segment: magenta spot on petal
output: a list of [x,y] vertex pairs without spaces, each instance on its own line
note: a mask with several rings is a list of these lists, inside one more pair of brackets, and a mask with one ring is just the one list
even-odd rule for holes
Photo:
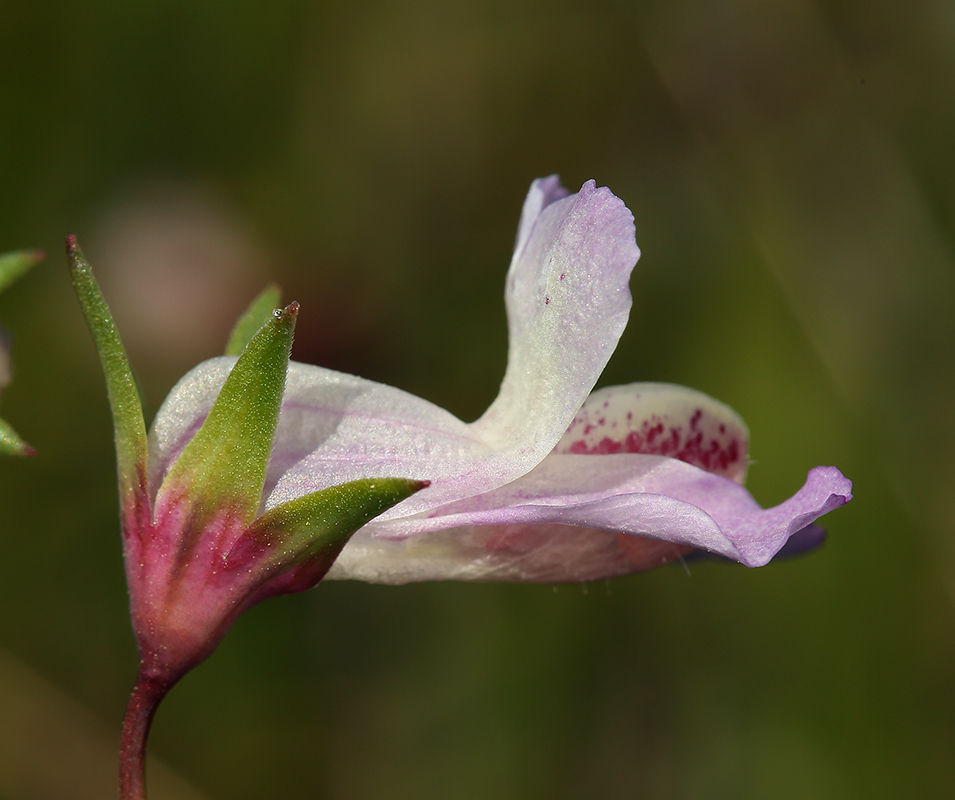
[[679,448],[680,442],[680,430],[676,428],[670,430],[669,436],[665,438],[661,444],[661,453],[664,455],[670,455],[674,457]]
[[663,431],[664,427],[661,422],[648,428],[648,423],[644,423],[644,427],[646,430],[646,442],[652,446]]
[[546,296],[545,299],[545,305],[549,305],[550,301],[550,300],[549,296]]
[[559,280],[563,281],[565,278],[565,273],[561,273],[559,277]]
[[607,437],[604,437],[591,452],[595,454],[610,454],[624,452],[623,444]]
[[735,439],[730,442],[727,451],[727,456],[730,462],[735,462],[739,460],[740,456],[740,449],[739,442]]
[[637,453],[648,452],[645,450],[646,444],[640,434],[635,431],[631,431],[624,441],[624,446],[625,452]]
[[[738,476],[745,456],[745,440],[732,437],[729,425],[710,418],[704,408],[698,407],[680,424],[675,424],[666,416],[654,415],[644,419],[633,411],[626,411],[624,416],[601,414],[595,415],[592,408],[583,408],[570,427],[574,441],[561,447],[562,452],[594,455],[624,453],[636,453],[674,458],[708,471],[732,477]],[[611,401],[603,401],[601,411],[611,406]]]

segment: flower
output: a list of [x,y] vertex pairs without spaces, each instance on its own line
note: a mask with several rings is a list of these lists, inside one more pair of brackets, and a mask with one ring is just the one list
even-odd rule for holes
[[115,430],[125,565],[141,666],[124,722],[120,761],[122,800],[144,797],[145,742],[156,706],[179,677],[210,654],[234,620],[249,606],[273,595],[309,589],[326,576],[392,583],[450,578],[557,582],[591,580],[640,571],[699,548],[754,566],[765,564],[789,542],[816,540],[815,519],[850,500],[850,483],[833,467],[814,468],[802,489],[779,506],[764,511],[745,490],[747,428],[732,410],[697,391],[663,384],[634,384],[592,391],[626,324],[631,303],[627,281],[639,256],[631,213],[610,191],[589,182],[571,196],[554,176],[534,182],[525,202],[505,291],[510,339],[508,363],[499,395],[482,417],[469,425],[421,398],[361,378],[288,361],[298,304],[272,312],[278,292],[267,289],[237,325],[225,356],[204,362],[184,377],[164,401],[147,436],[136,387],[113,320],[74,238],[67,240],[73,281],[104,367]]
[[[2,290],[44,257],[42,251],[17,251],[0,255],[0,290]],[[36,452],[17,435],[15,431],[4,420],[0,418],[0,455],[32,455]],[[4,331],[0,328],[0,395],[8,384],[10,379],[10,343],[9,338]]]
[[[480,419],[468,425],[437,406],[395,388],[313,366],[291,363],[265,483],[264,506],[267,510],[335,484],[388,474],[429,481],[430,485],[362,527],[344,548],[326,576],[387,583],[447,579],[566,582],[607,578],[647,569],[699,548],[755,567],[765,564],[789,542],[818,540],[814,520],[850,500],[851,483],[832,467],[813,468],[801,490],[779,506],[763,510],[742,486],[747,463],[747,430],[733,410],[692,389],[660,384],[633,384],[592,391],[625,326],[630,308],[629,275],[639,256],[631,213],[609,190],[589,182],[571,196],[554,176],[534,182],[525,202],[505,290],[510,340],[507,368],[498,397]],[[150,488],[166,481],[234,368],[235,358],[221,357],[200,364],[177,384],[159,411],[150,438]]]

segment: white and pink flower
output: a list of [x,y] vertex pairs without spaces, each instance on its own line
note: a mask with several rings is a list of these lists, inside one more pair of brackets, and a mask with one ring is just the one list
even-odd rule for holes
[[[469,425],[429,402],[394,388],[311,365],[291,363],[262,501],[265,510],[313,491],[356,479],[390,475],[430,481],[430,485],[358,530],[326,576],[387,583],[449,579],[565,582],[608,578],[656,566],[692,549],[702,549],[753,566],[763,565],[818,517],[849,501],[851,484],[833,467],[812,469],[803,488],[779,507],[763,510],[742,487],[747,464],[747,429],[732,409],[692,389],[662,384],[633,384],[592,391],[625,326],[630,308],[629,276],[639,256],[631,213],[609,190],[589,182],[570,196],[554,176],[534,182],[525,203],[505,290],[510,339],[507,370],[498,397],[480,419]],[[235,360],[223,357],[203,363],[183,378],[160,409],[150,437],[150,485],[156,487],[205,417]]]

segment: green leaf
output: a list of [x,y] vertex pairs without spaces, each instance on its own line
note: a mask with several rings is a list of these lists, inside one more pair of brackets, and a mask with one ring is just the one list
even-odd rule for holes
[[227,378],[205,421],[167,474],[158,495],[174,491],[193,499],[194,511],[200,518],[217,512],[224,506],[232,506],[237,520],[248,526],[257,511],[268,465],[283,394],[298,305],[294,303],[282,311],[275,311],[269,320],[249,342]]
[[428,485],[427,481],[391,478],[379,478],[353,481],[308,494],[274,507],[253,522],[245,534],[260,547],[271,550],[270,560],[273,571],[311,560],[328,558],[327,569],[352,535],[372,519]]
[[0,455],[19,456],[30,455],[34,455],[34,450],[20,438],[10,426],[2,419],[0,419]]
[[0,255],[0,292],[44,257],[44,252],[37,250],[23,250]]
[[237,322],[230,336],[225,352],[227,356],[239,356],[258,331],[267,323],[281,300],[281,289],[277,284],[271,283],[255,298]]
[[140,398],[129,364],[128,359],[114,322],[90,267],[76,241],[72,235],[67,238],[67,256],[74,288],[88,325],[105,374],[109,401],[113,418],[119,480],[121,495],[144,487],[147,452],[147,437]]

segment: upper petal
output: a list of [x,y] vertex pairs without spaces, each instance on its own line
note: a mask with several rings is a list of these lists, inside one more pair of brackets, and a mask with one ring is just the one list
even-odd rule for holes
[[506,448],[527,471],[554,447],[593,387],[611,355],[626,324],[631,304],[628,276],[640,255],[634,237],[633,217],[624,204],[606,188],[597,189],[591,180],[576,194],[546,204],[537,215],[530,231],[525,233],[528,214],[526,208],[519,243],[507,277],[506,300],[509,329],[508,364],[499,395],[474,427],[477,435],[497,448]]
[[524,202],[512,261],[516,261],[521,258],[543,209],[555,202],[568,196],[569,192],[561,185],[558,175],[552,175],[545,178],[537,179],[533,181]]
[[292,363],[273,451],[271,472],[277,482],[267,500],[268,507],[325,487],[363,478],[400,477],[431,481],[431,486],[400,505],[401,513],[411,513],[473,493],[475,487],[500,485],[501,478],[493,471],[500,460],[489,446],[477,438],[469,426],[445,410],[421,398],[395,388],[331,370]]
[[[432,505],[462,496],[454,485],[469,482],[468,472],[479,468],[490,449],[474,437],[467,425],[442,408],[398,389],[350,375],[291,361],[265,485],[268,508],[308,493],[353,480],[372,477],[400,477],[435,481]],[[221,356],[198,365],[176,385],[159,410],[150,435],[151,486],[156,485],[203,422],[236,358]]]
[[[389,518],[418,512],[506,485],[535,467],[552,450],[601,372],[625,324],[631,300],[626,282],[638,256],[630,212],[608,191],[587,183],[578,195],[566,196],[556,179],[546,179],[533,186],[522,219],[517,250],[508,276],[507,297],[511,341],[509,361],[500,396],[481,420],[469,426],[437,406],[392,387],[316,367],[291,363],[266,486],[268,507],[335,484],[368,477],[399,477],[428,480],[432,485],[384,515]],[[150,466],[154,484],[199,426],[234,360],[220,357],[200,365],[176,386],[159,411],[151,436]]]

